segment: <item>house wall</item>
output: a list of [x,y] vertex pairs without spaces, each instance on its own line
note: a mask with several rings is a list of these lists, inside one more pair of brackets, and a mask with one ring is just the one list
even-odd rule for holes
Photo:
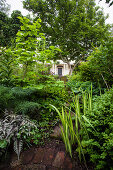
[[[50,70],[52,74],[57,75],[58,75],[58,68],[62,68],[62,76],[70,75],[69,74],[69,69],[68,64],[63,62],[64,61],[58,60],[59,64],[55,65],[57,64],[53,64],[51,69]],[[72,63],[72,65],[73,65],[73,64]]]

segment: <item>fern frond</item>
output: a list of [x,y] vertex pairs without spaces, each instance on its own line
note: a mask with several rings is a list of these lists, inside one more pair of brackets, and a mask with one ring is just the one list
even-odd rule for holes
[[18,157],[18,161],[19,160],[21,151],[22,151],[23,145],[23,141],[19,139],[15,138],[17,139],[14,141],[14,150]]

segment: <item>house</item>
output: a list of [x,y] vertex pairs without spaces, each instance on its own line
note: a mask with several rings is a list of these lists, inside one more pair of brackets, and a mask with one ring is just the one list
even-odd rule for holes
[[[66,63],[61,60],[57,60],[57,63],[53,63],[52,67],[50,68],[50,72],[55,75],[64,76],[69,75],[70,71],[70,69],[67,63]],[[70,62],[71,68],[72,68],[74,64],[74,61],[72,61]]]

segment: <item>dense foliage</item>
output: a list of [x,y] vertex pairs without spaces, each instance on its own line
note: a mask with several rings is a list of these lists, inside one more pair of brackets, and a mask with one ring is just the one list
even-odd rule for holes
[[27,88],[15,87],[8,87],[0,86],[0,109],[2,114],[4,110],[5,112],[5,109],[12,110],[17,113],[19,114],[28,115],[32,118],[33,117],[38,120],[43,114],[47,114],[50,118],[51,114],[51,112],[49,112],[49,103],[53,103],[60,108],[59,101],[61,101],[60,105],[66,97],[66,94],[64,90],[64,85],[62,82],[58,81],[57,83],[53,82],[49,84],[37,86],[37,88],[31,87]]
[[[61,120],[62,126],[61,128],[62,138],[65,144],[67,152],[69,152],[70,156],[74,158],[74,152],[77,151],[81,161],[84,160],[87,169],[87,160],[93,162],[95,169],[112,169],[113,165],[112,161],[113,159],[112,143],[113,131],[112,133],[113,125],[113,86],[113,39],[109,30],[109,26],[104,24],[106,18],[103,14],[103,11],[98,7],[95,6],[94,0],[81,0],[77,1],[71,0],[63,1],[65,0],[38,0],[23,0],[24,7],[33,11],[35,15],[35,19],[33,20],[23,17],[19,11],[14,11],[10,18],[3,12],[7,10],[7,7],[0,11],[0,96],[0,157],[4,155],[12,145],[14,142],[14,148],[19,158],[22,147],[34,145],[39,145],[43,144],[45,138],[48,138],[52,127]],[[59,58],[67,62],[70,70],[73,70],[77,66],[73,73],[73,75],[68,77],[68,82],[60,81],[58,75],[51,75],[50,70],[52,64],[51,60],[54,61]],[[69,66],[71,60],[76,60],[73,68]],[[0,1],[0,10],[3,3],[5,3],[5,0]]]
[[44,0],[46,1],[40,0],[41,1],[33,0],[24,0],[23,3],[25,8],[31,11],[35,14],[36,18],[41,18],[42,22],[41,24],[41,28],[42,32],[46,33],[47,40],[49,44],[51,43],[54,45],[59,47],[62,51],[58,56],[57,54],[57,59],[59,58],[69,64],[70,70],[70,74],[71,72],[70,60],[74,60],[76,64],[80,59],[84,58],[87,53],[92,49],[93,49],[93,46],[99,46],[102,42],[102,41],[106,39],[108,35],[108,27],[105,23],[106,18],[103,14],[103,12],[99,7],[95,6],[95,4],[94,0],[81,0],[77,1],[73,0],[66,0],[68,1],[62,0]]
[[74,77],[70,79],[70,82],[85,81],[91,81],[96,83],[98,85],[96,86],[101,86],[101,88],[105,88],[109,89],[112,85],[113,81],[113,69],[112,64],[113,66],[113,59],[112,55],[113,49],[113,39],[111,38],[112,39],[108,39],[108,41],[104,42],[104,44],[100,46],[101,47],[95,49],[87,58],[86,62],[80,62],[82,63],[78,66],[78,70],[76,71],[76,75],[72,76]]
[[15,11],[13,11],[11,15],[11,17],[8,17],[6,13],[1,11],[0,12],[0,47],[13,46],[16,44],[13,44],[17,33],[20,28],[21,23],[19,19],[16,17],[22,16],[21,12],[17,10]]
[[96,169],[112,169],[113,165],[112,158],[113,160],[113,149],[112,151],[113,145],[113,88],[111,88],[111,90],[106,92],[102,95],[98,97],[95,97],[94,101],[93,99],[93,108],[91,113],[86,112],[88,113],[86,115],[88,119],[89,119],[94,129],[86,122],[85,124],[89,138],[87,136],[83,135],[83,138],[82,145],[84,148],[84,152],[89,154],[90,158],[91,161],[96,165]]
[[[19,80],[24,84],[28,85],[29,84],[37,84],[39,79],[50,79],[50,77],[48,76],[44,76],[45,74],[49,74],[49,70],[51,66],[51,59],[54,59],[54,57],[57,51],[61,51],[57,48],[53,46],[46,47],[45,42],[46,41],[43,33],[40,33],[40,29],[41,25],[40,24],[41,20],[39,18],[36,22],[31,22],[29,18],[23,17],[19,17],[16,19],[19,19],[21,23],[20,29],[18,32],[16,36],[15,46],[7,49],[2,47],[0,51],[1,55],[0,63],[1,67],[0,71],[1,73],[1,80],[4,81],[9,80],[6,82],[12,81],[16,79],[17,81]],[[46,66],[49,65],[49,67]]]
[[[4,134],[3,138],[0,139],[0,157],[1,155],[3,159],[5,155],[6,154],[3,154],[8,152],[8,147],[13,144],[12,143],[14,140],[14,149],[16,152],[19,158],[20,153],[24,147],[35,145],[39,145],[43,144],[45,139],[48,138],[51,131],[51,129],[57,122],[57,115],[51,108],[50,104],[53,104],[60,109],[61,108],[61,104],[63,104],[67,96],[64,87],[64,83],[59,81],[58,82],[54,81],[53,81],[45,85],[40,85],[34,88],[32,87],[27,88],[17,87],[10,87],[0,86],[0,109],[1,127],[6,127],[6,131],[5,128],[4,129]],[[33,120],[36,124],[32,123],[34,127],[32,128],[29,123],[27,128],[27,124],[24,119],[29,120],[26,122],[30,122],[29,118]],[[2,128],[1,130],[1,134],[3,132]],[[25,124],[25,126],[24,127],[23,120]],[[31,129],[28,131],[29,127]],[[6,114],[7,111],[7,116]],[[10,131],[7,130],[9,129]]]

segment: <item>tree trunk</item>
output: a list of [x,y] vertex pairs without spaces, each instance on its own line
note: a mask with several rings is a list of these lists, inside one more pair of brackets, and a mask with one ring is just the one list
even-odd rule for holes
[[72,68],[70,62],[66,63],[68,64],[69,72],[69,76],[73,75],[72,74]]
[[28,61],[26,64],[24,64],[23,70],[24,68],[23,72],[24,71],[23,77],[23,81],[25,77],[26,77],[28,65]]
[[104,78],[103,74],[101,72],[101,75],[106,86],[109,91],[109,87],[105,79]]
[[71,71],[73,72],[76,66],[81,62],[84,57],[83,55],[80,60],[77,61],[77,63],[75,63]]

